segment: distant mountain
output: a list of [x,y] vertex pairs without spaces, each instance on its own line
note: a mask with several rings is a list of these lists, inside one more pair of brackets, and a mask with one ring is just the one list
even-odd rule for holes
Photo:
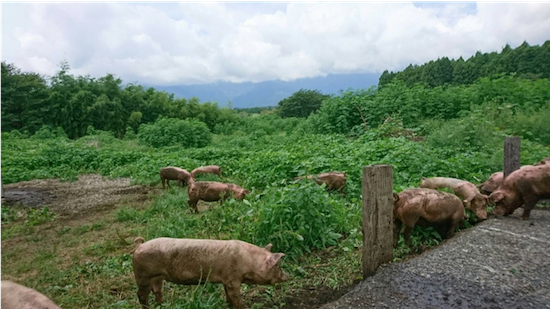
[[184,98],[188,99],[194,97],[199,98],[201,102],[217,102],[220,107],[226,106],[230,100],[233,108],[244,108],[255,107],[276,106],[279,101],[290,96],[301,89],[313,90],[317,90],[324,94],[337,94],[340,90],[357,89],[365,89],[378,84],[381,73],[373,73],[371,74],[361,74],[329,75],[324,77],[306,78],[293,81],[269,81],[257,83],[248,82],[244,83],[217,82],[215,83],[198,85],[166,86],[150,86],[157,90],[175,94],[175,98]]

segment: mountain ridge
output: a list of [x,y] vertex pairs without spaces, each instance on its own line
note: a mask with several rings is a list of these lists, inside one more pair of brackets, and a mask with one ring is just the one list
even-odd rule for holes
[[220,107],[227,107],[231,101],[231,107],[238,108],[276,106],[279,101],[290,96],[301,89],[313,90],[317,90],[324,94],[336,94],[341,91],[362,89],[366,89],[378,85],[379,79],[381,73],[357,73],[355,74],[332,74],[320,77],[298,79],[293,81],[285,81],[275,80],[256,83],[248,82],[243,83],[217,82],[208,84],[192,85],[160,86],[150,85],[157,90],[173,94],[177,98],[182,98],[189,99],[196,96],[202,102],[217,102]]

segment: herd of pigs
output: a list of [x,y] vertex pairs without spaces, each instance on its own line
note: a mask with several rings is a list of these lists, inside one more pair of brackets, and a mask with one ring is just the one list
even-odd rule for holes
[[[288,280],[289,276],[279,266],[284,253],[271,253],[271,243],[264,248],[238,240],[223,240],[158,238],[147,241],[140,236],[134,239],[133,268],[138,288],[138,299],[143,308],[149,308],[149,294],[153,291],[156,303],[163,303],[162,286],[164,280],[179,284],[196,284],[206,281],[223,284],[228,302],[233,308],[243,308],[240,290],[241,283],[271,285]],[[476,186],[470,182],[453,178],[441,177],[421,178],[420,188],[406,189],[398,194],[394,193],[394,246],[396,246],[402,227],[406,245],[410,247],[410,235],[415,225],[433,226],[443,238],[451,238],[466,217],[465,209],[469,209],[480,219],[487,219],[487,206],[494,205],[494,215],[510,215],[519,207],[523,207],[522,219],[528,219],[531,211],[539,200],[550,198],[550,156],[533,165],[524,166],[505,177],[502,172],[495,173],[486,181]],[[187,185],[189,207],[198,214],[198,200],[209,202],[223,200],[231,196],[237,199],[242,199],[251,192],[235,184],[210,181],[195,181],[196,175],[206,173],[221,176],[222,168],[213,165],[196,168],[192,172],[176,167],[166,167],[159,170],[163,189],[166,183],[170,188],[170,180],[176,180],[181,187]],[[60,308],[45,296],[34,290],[10,281],[2,280],[1,308]],[[327,189],[336,190],[343,194],[346,181],[346,173],[331,172],[294,178],[299,179],[310,179],[321,185],[325,184]],[[438,191],[442,188],[450,188],[455,194]]]

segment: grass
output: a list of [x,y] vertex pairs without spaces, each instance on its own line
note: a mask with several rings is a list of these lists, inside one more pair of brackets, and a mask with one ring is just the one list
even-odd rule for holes
[[[133,276],[130,251],[134,248],[133,238],[140,235],[148,239],[162,235],[173,237],[216,238],[228,239],[238,234],[238,225],[230,225],[234,230],[222,231],[214,222],[227,211],[235,211],[234,207],[243,206],[242,202],[230,200],[223,205],[215,202],[202,205],[209,208],[198,215],[191,214],[186,203],[187,198],[185,190],[172,187],[144,204],[127,204],[92,217],[70,220],[55,217],[49,210],[27,210],[15,207],[6,208],[2,228],[2,280],[12,280],[42,292],[64,308],[138,308],[139,304],[136,295],[137,289]],[[241,285],[245,306],[249,308],[281,308],[288,298],[309,287],[324,286],[334,289],[347,286],[360,277],[360,249],[349,250],[348,246],[334,246],[324,250],[315,250],[310,254],[300,257],[295,263],[284,258],[282,266],[292,277],[290,281],[274,286]],[[166,283],[164,289],[165,303],[159,308],[227,308],[223,286],[218,284],[205,284],[197,286],[184,286]]]

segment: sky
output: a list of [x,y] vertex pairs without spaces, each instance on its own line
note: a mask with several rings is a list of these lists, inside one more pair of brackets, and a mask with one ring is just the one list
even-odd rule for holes
[[402,70],[409,64],[420,64],[443,57],[467,59],[478,51],[485,53],[498,52],[508,43],[513,49],[526,41],[531,45],[541,45],[550,38],[550,2],[515,3],[505,2],[245,2],[238,3],[230,2],[163,2],[20,3],[3,2],[1,6],[2,25],[1,59],[16,66],[23,71],[52,76],[59,70],[59,64],[65,60],[70,64],[72,74],[99,77],[112,74],[126,82],[154,85],[185,85],[218,82],[259,82],[273,80],[290,81],[301,78],[324,76],[328,74],[377,73]]

